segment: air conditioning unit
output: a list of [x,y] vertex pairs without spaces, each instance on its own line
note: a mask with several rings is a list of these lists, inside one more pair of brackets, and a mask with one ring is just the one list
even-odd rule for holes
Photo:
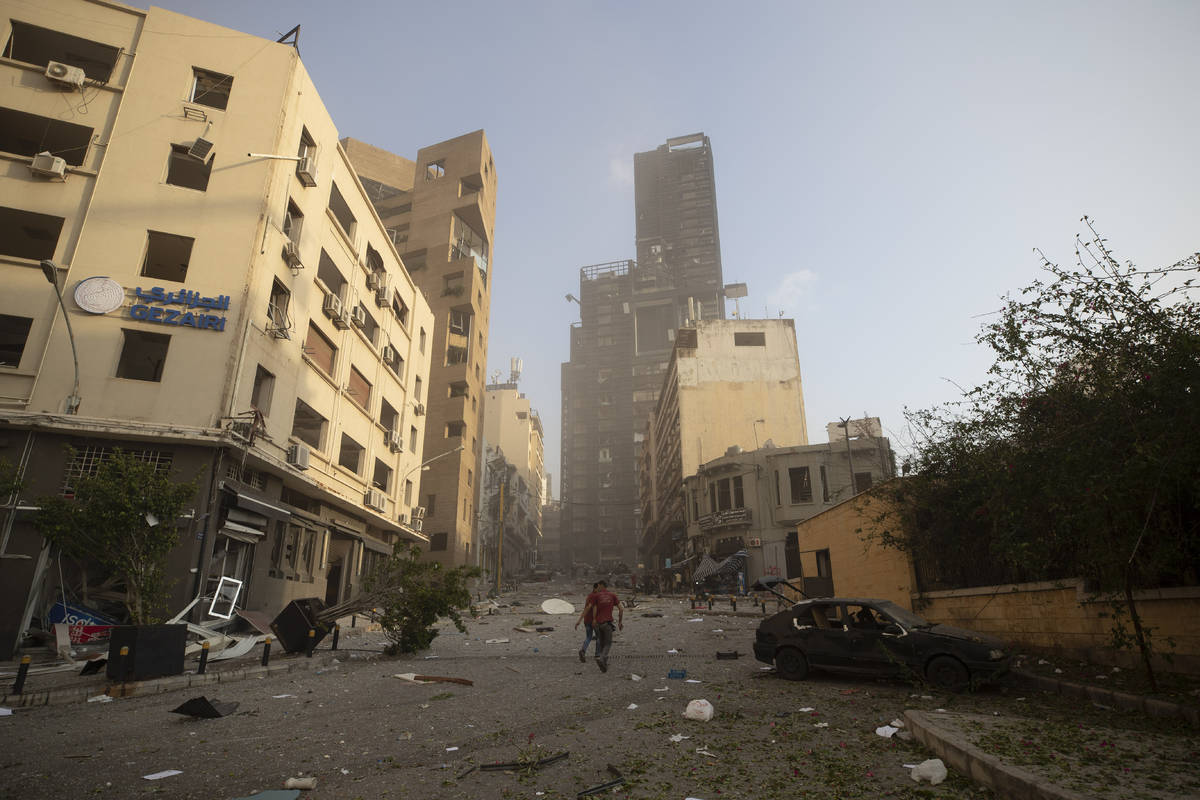
[[334,327],[343,330],[350,328],[350,314],[344,307],[338,316],[334,317],[332,320]]
[[284,259],[289,266],[293,268],[303,268],[299,252],[299,248],[297,243],[289,239],[284,241],[282,252]]
[[395,360],[397,354],[395,348],[390,345],[384,345],[381,351],[381,356],[384,361],[389,363]]
[[761,538],[750,538],[748,541],[748,546],[753,547],[759,547],[763,544]]
[[287,462],[298,469],[303,470],[307,470],[310,465],[311,450],[306,444],[296,443],[290,446],[287,453]]
[[313,187],[317,185],[316,179],[317,175],[315,159],[310,156],[306,156],[297,161],[296,174],[302,184],[307,187]]
[[380,284],[380,272],[371,271],[367,273],[366,283],[368,288],[373,289],[377,289]]
[[368,507],[378,511],[382,511],[385,503],[385,496],[383,492],[377,489],[370,489],[364,496],[364,504]]
[[408,517],[403,512],[397,514],[397,520],[399,524],[404,526],[408,525]]
[[426,411],[425,407],[423,403],[415,403],[413,411],[415,416],[420,416],[424,415]]
[[351,320],[353,324],[360,328],[364,328],[367,321],[366,309],[361,306],[355,306],[351,313]]
[[423,520],[419,519],[413,519],[410,523],[410,528],[415,531],[418,532],[422,531],[423,525]]
[[81,68],[54,61],[49,61],[44,74],[48,78],[58,83],[76,88],[82,88],[85,78],[85,73]]
[[202,137],[198,137],[193,143],[187,152],[189,156],[200,161],[205,161],[214,146],[213,142]]
[[53,155],[49,151],[36,154],[31,162],[30,167],[33,174],[48,177],[56,177],[61,179],[65,178],[66,168],[66,163],[64,159]]
[[243,440],[248,441],[252,440],[253,428],[253,422],[247,421],[235,421],[231,424],[230,429],[234,436]]
[[420,506],[412,508],[412,516],[413,520],[421,520],[425,517],[426,511],[425,507]]
[[390,449],[393,453],[403,452],[404,448],[403,443],[403,436],[401,431],[397,429],[387,431],[387,442]]

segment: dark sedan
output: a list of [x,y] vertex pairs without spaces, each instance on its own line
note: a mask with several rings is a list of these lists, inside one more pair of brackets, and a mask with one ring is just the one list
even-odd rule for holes
[[761,622],[753,648],[757,660],[775,666],[778,675],[789,680],[803,680],[811,669],[866,675],[922,678],[935,687],[958,692],[998,676],[1008,670],[1010,657],[999,639],[927,621],[888,600],[852,598],[807,599]]

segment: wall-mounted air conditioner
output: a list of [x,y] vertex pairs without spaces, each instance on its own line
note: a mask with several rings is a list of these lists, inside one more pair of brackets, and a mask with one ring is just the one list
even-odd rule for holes
[[303,267],[300,257],[298,244],[290,239],[284,242],[282,250],[284,259],[289,266],[298,269]]
[[403,452],[403,436],[401,431],[397,429],[388,430],[387,437],[387,442],[390,450],[394,453]]
[[385,503],[385,496],[383,492],[377,489],[371,489],[364,494],[364,504],[368,507],[378,511],[382,511]]
[[66,168],[66,163],[63,158],[57,157],[47,151],[36,154],[29,165],[33,174],[49,177],[65,178]]
[[371,271],[367,273],[366,284],[369,289],[378,289],[380,282],[380,272]]
[[415,531],[420,532],[423,528],[423,520],[419,519],[413,519],[410,523],[410,528]]
[[296,173],[302,184],[307,187],[313,187],[317,185],[316,179],[317,175],[315,159],[311,156],[307,156],[302,158],[297,162]]
[[325,297],[323,304],[323,311],[326,316],[334,320],[336,325],[336,320],[341,316],[343,308],[341,300],[336,294],[328,293]]
[[390,364],[396,358],[397,354],[395,348],[390,345],[384,345],[381,351],[381,356],[384,361]]
[[55,61],[49,61],[44,74],[48,78],[57,83],[75,88],[82,88],[86,76],[81,68]]
[[413,410],[415,416],[420,416],[424,415],[426,411],[424,403],[416,403]]
[[425,516],[426,512],[426,508],[421,506],[412,508],[412,516],[413,520],[423,520]]
[[342,307],[340,314],[332,319],[334,327],[343,330],[350,328],[350,315],[348,310]]
[[287,460],[289,464],[301,470],[305,470],[309,468],[310,464],[311,453],[310,449],[306,444],[300,443],[294,443],[290,447],[287,453]]
[[351,312],[351,320],[353,324],[360,328],[365,328],[367,320],[366,310],[361,306],[355,306]]
[[232,421],[230,429],[234,437],[247,441],[251,441],[253,430],[253,422],[247,421]]

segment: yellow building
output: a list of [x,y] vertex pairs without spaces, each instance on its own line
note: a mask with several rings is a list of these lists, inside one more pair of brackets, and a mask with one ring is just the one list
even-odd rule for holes
[[480,507],[485,510],[486,541],[481,542],[484,552],[484,565],[495,573],[499,543],[499,513],[498,495],[502,483],[505,488],[504,540],[502,558],[505,574],[517,574],[540,559],[542,536],[543,490],[545,483],[543,456],[543,430],[540,418],[525,395],[520,393],[515,382],[487,385],[485,394],[483,430],[486,454],[485,479],[480,488]]
[[[21,467],[27,487],[3,509],[0,607],[6,610],[0,650],[46,609],[40,579],[51,555],[33,531],[31,498],[69,488],[71,476],[89,472],[115,447],[132,450],[200,486],[171,562],[175,604],[212,589],[222,575],[244,581],[239,606],[271,612],[293,597],[345,598],[356,592],[373,559],[383,557],[397,540],[426,541],[406,523],[418,496],[426,419],[414,411],[428,387],[434,318],[338,142],[338,133],[294,47],[155,8],[148,11],[101,0],[57,0],[36,4],[2,1],[3,91],[0,105],[0,456]],[[46,261],[63,295],[62,307],[42,270]]]

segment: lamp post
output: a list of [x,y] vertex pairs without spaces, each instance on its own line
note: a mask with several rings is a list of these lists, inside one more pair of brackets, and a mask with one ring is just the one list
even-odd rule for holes
[[58,281],[58,267],[53,261],[47,259],[40,262],[41,269],[47,280],[54,288],[55,294],[63,313],[71,346],[74,365],[74,383],[72,393],[66,400],[66,414],[71,415],[77,414],[81,399],[79,395],[79,365],[75,339]]
[[765,424],[765,419],[757,419],[753,422],[752,427],[754,435],[755,445],[756,452],[759,448],[759,446],[756,428],[757,424]]

